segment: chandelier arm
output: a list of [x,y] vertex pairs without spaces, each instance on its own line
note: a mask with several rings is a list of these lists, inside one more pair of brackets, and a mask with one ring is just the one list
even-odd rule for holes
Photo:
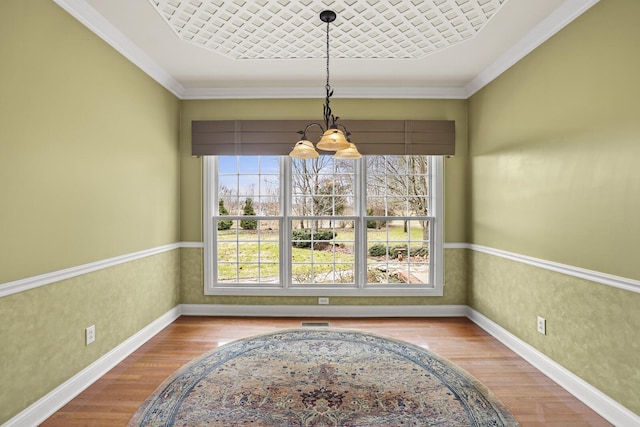
[[[334,124],[334,128],[343,130],[343,132],[347,141],[350,142],[351,142],[349,138],[349,137],[351,134],[343,124],[335,123]],[[338,119],[337,117],[336,120]]]
[[320,128],[321,132],[324,132],[325,130],[321,124],[316,122],[312,122],[314,123],[310,123],[305,126],[304,130],[303,130],[296,132],[302,135],[302,139],[306,140],[307,139],[307,135],[306,134],[309,128],[313,126],[317,126]]

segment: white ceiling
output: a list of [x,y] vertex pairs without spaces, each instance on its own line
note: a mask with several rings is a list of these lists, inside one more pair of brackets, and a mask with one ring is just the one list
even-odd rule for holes
[[330,24],[330,68],[334,97],[397,98],[467,98],[538,46],[599,0],[185,0],[53,0],[177,96],[184,99],[323,97],[326,74],[326,24],[320,21],[318,12],[327,9],[337,12],[337,20]]

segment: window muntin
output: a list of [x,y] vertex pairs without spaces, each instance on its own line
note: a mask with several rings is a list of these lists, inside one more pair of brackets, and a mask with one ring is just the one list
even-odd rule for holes
[[291,196],[292,214],[300,216],[324,216],[329,217],[339,215],[353,215],[355,182],[354,165],[352,161],[336,160],[329,156],[321,156],[312,160],[291,159]]
[[292,242],[291,267],[291,286],[301,285],[308,286],[355,285],[355,227],[354,206],[355,178],[353,162],[333,159],[329,156],[321,156],[311,160],[291,159],[291,212],[293,216],[289,222]]
[[217,161],[217,190],[218,200],[223,200],[224,204],[230,215],[244,215],[243,209],[247,199],[251,200],[252,206],[257,215],[276,216],[280,214],[280,156],[218,156]]
[[[278,284],[280,273],[279,227],[273,225],[280,223],[271,219],[255,219],[256,227],[249,232],[241,227],[242,217],[236,217],[236,219],[222,219],[216,221],[217,229],[216,254],[217,264],[217,277],[216,282],[222,284],[252,283],[269,284]],[[230,227],[226,229],[226,223],[231,223]],[[223,229],[219,226],[223,224]]]
[[429,156],[367,156],[366,160],[367,166],[367,212],[372,212],[372,215],[389,216],[428,216],[430,211],[429,183],[431,179],[429,172]]
[[[329,220],[325,217],[293,217],[290,222],[292,233],[291,266],[291,285],[303,285],[307,286],[324,285],[355,285],[355,220],[347,217],[333,217]],[[310,226],[300,227],[300,222]]]
[[390,222],[388,217],[378,217],[369,220],[380,224],[377,228],[367,228],[367,245],[368,249],[367,264],[367,285],[373,286],[388,285],[394,286],[415,285],[428,285],[433,283],[432,270],[429,256],[432,248],[429,233],[430,225],[432,221],[428,218],[402,217],[404,218],[393,217]]
[[[436,195],[441,189],[441,158],[424,156],[368,156],[357,162],[335,160],[328,156],[321,156],[317,162],[270,156],[234,157],[205,157],[205,205],[209,207],[205,228],[212,240],[205,244],[205,294],[294,295],[316,294],[324,288],[336,295],[442,295],[442,221],[437,214],[442,208]],[[257,223],[255,230],[245,230],[240,223],[248,218],[243,215],[246,199],[252,199]],[[384,245],[384,251],[371,255],[369,251],[373,245]],[[224,215],[217,208],[220,201],[232,208]],[[217,230],[222,220],[233,223],[227,230]]]
[[430,158],[426,156],[381,156],[370,156],[366,158],[366,178],[367,246],[368,250],[367,265],[367,285],[388,285],[411,284],[428,285],[434,282],[430,260],[430,255],[433,250],[430,229],[434,218],[430,216],[432,201],[429,189],[432,178],[430,171]]
[[217,210],[212,217],[213,223],[211,230],[214,244],[213,248],[212,275],[214,283],[224,286],[260,285],[265,286],[278,286],[281,282],[281,254],[280,243],[281,217],[280,170],[280,156],[220,156],[213,159],[214,178],[216,183],[213,200],[217,200]]

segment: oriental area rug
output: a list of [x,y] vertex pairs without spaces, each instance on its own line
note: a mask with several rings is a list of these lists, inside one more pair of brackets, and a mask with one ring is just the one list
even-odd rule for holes
[[434,353],[412,344],[364,332],[329,328],[304,328],[279,331],[233,342],[195,359],[168,378],[141,407],[131,420],[128,426],[264,426],[309,427],[332,426],[351,427],[440,426],[444,427],[469,426],[519,426],[518,422],[489,390],[468,373]]

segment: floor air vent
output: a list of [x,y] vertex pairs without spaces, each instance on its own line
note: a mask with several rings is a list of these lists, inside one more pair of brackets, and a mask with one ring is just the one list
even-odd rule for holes
[[330,327],[329,322],[301,322],[301,326],[304,327]]

